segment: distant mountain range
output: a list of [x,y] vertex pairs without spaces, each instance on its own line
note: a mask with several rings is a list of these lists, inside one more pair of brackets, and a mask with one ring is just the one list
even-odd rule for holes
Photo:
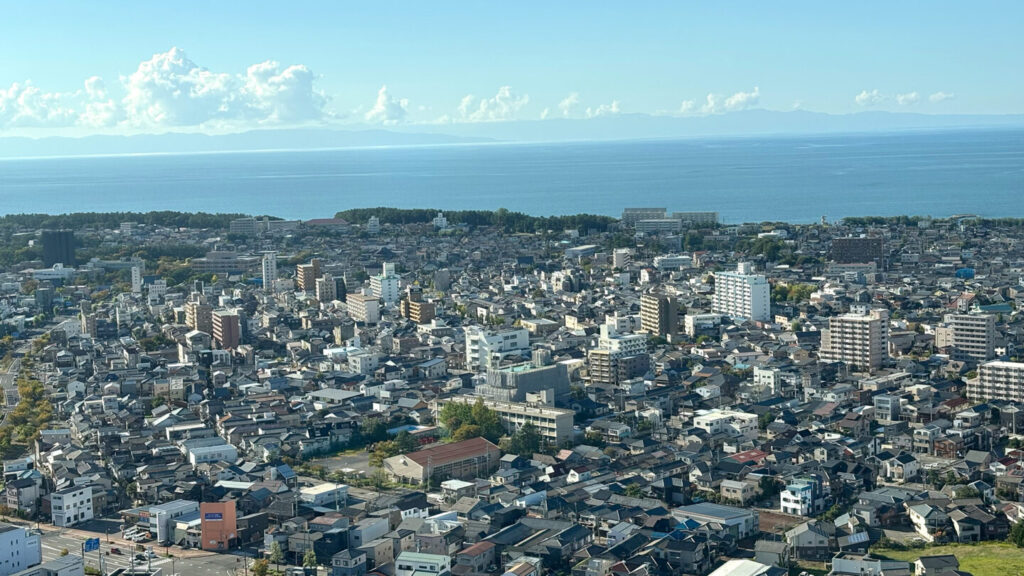
[[0,157],[24,157],[164,153],[191,153],[266,150],[303,150],[358,147],[444,145],[510,142],[605,141],[609,140],[788,135],[815,135],[848,133],[984,129],[1024,129],[1024,115],[933,115],[908,113],[868,112],[838,115],[796,110],[788,112],[750,110],[717,115],[680,117],[639,114],[622,114],[586,119],[555,119],[523,121],[401,125],[387,130],[360,124],[338,127],[260,130],[214,135],[191,133],[173,133],[125,136],[97,135],[77,138],[63,137],[30,138],[20,137],[0,137]]

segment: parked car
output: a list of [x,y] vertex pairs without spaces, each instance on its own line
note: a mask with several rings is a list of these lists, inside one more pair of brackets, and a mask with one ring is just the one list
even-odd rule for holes
[[122,555],[122,553],[120,549],[116,547],[112,547],[110,550],[110,553],[113,554],[118,555]]

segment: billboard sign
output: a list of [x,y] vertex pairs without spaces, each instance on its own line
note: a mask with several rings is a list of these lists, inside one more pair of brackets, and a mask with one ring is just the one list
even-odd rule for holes
[[208,521],[219,521],[223,520],[223,513],[205,513],[204,519]]

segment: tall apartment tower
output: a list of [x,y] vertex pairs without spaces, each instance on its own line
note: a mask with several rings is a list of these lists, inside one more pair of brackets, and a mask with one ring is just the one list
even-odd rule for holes
[[213,341],[220,349],[227,350],[232,350],[239,346],[241,339],[241,328],[240,317],[236,310],[217,310],[212,313],[212,337]]
[[395,267],[394,263],[384,263],[382,273],[374,276],[370,278],[370,286],[372,294],[383,301],[388,305],[397,303],[400,297],[399,287],[400,279],[399,275],[395,271]]
[[41,233],[41,241],[43,249],[43,262],[45,266],[50,267],[59,263],[69,267],[74,267],[76,263],[75,258],[75,241],[73,232],[70,230],[46,230]]
[[406,292],[406,297],[400,302],[400,312],[402,316],[417,324],[424,324],[428,323],[435,318],[436,312],[436,307],[434,303],[424,301],[422,297],[422,288],[417,285],[408,285]]
[[337,291],[337,285],[332,275],[328,274],[325,274],[315,281],[316,291],[316,299],[321,303],[325,303],[333,301],[338,298]]
[[312,258],[309,263],[297,265],[296,272],[296,276],[297,288],[302,291],[311,292],[315,290],[316,279],[320,277],[321,273],[321,263],[320,259]]
[[995,317],[987,314],[949,314],[944,317],[944,323],[936,328],[935,341],[936,347],[940,349],[949,349],[952,359],[958,361],[967,361],[982,362],[993,359],[995,355]]
[[272,251],[264,253],[262,264],[262,274],[264,290],[270,293],[276,292],[277,270],[277,253]]
[[829,318],[829,328],[821,330],[821,344],[818,357],[824,362],[843,362],[853,365],[856,369],[871,372],[877,371],[888,356],[889,326],[889,312],[883,309],[869,309],[865,306],[854,307],[849,314]]
[[213,328],[213,307],[207,304],[195,301],[190,301],[185,304],[185,308],[186,324],[191,328],[208,334],[212,334]]
[[678,301],[675,297],[662,294],[649,293],[641,296],[641,330],[662,337],[670,337],[678,331]]
[[745,318],[753,321],[766,322],[770,320],[770,287],[765,276],[752,274],[752,265],[746,262],[742,262],[737,265],[737,272],[722,272],[714,274],[715,282],[715,289],[713,299],[713,312],[736,318]]

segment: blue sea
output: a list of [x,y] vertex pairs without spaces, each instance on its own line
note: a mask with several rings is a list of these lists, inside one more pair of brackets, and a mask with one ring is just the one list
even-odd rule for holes
[[1024,132],[1005,130],[815,136],[540,144],[498,144],[354,149],[23,159],[0,160],[0,214],[170,210],[267,214],[288,218],[325,218],[347,208],[380,206],[455,209],[508,209],[536,215],[591,213],[618,216],[624,207],[658,206],[674,211],[717,211],[725,223],[773,220],[800,223],[862,215],[926,215],[938,217],[969,213],[990,217],[1024,217]]

